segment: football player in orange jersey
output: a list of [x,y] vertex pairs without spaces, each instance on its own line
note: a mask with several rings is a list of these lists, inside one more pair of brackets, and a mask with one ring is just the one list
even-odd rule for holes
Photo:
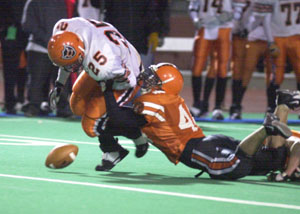
[[291,137],[291,132],[287,125],[279,121],[275,115],[271,114],[267,114],[264,125],[258,129],[241,141],[222,135],[217,135],[205,136],[200,127],[196,124],[187,107],[183,99],[179,94],[183,86],[183,78],[180,72],[175,65],[168,63],[161,63],[156,65],[151,66],[139,75],[138,79],[141,86],[145,93],[138,97],[134,102],[134,109],[124,108],[118,106],[113,95],[111,88],[111,84],[107,83],[107,87],[104,93],[110,129],[122,129],[125,131],[131,128],[141,127],[144,134],[152,141],[153,145],[163,152],[172,163],[177,164],[180,162],[192,168],[199,169],[208,173],[211,178],[234,180],[250,174],[259,174],[261,171],[253,171],[254,163],[253,157],[264,141],[269,135],[280,135],[285,138]]

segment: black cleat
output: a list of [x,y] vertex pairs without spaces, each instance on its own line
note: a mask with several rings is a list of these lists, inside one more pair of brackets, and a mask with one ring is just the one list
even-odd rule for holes
[[135,156],[138,158],[140,158],[144,156],[147,152],[149,147],[149,143],[144,143],[146,144],[137,145],[136,147]]
[[128,155],[129,151],[125,149],[122,149],[122,150],[115,152],[107,152],[103,154],[102,159],[102,163],[96,166],[95,170],[98,171],[109,171],[118,163],[122,160]]
[[233,120],[238,120],[242,119],[242,107],[239,105],[240,106],[236,105],[232,105],[230,108],[230,119]]
[[285,138],[289,138],[292,134],[291,130],[289,129],[287,125],[281,122],[280,122],[278,117],[271,113],[266,113],[266,116],[263,124],[265,128],[268,135],[279,135]]
[[212,119],[217,120],[224,120],[224,118],[223,111],[220,109],[214,109],[212,113]]
[[277,101],[277,105],[284,104],[288,106],[289,108],[294,110],[295,108],[299,108],[300,106],[300,91],[296,91],[282,90],[277,90],[276,92],[277,96],[276,103]]
[[201,103],[200,102],[198,103],[194,103],[193,106],[191,106],[189,110],[190,110],[190,114],[191,113],[193,117],[198,117],[201,111]]

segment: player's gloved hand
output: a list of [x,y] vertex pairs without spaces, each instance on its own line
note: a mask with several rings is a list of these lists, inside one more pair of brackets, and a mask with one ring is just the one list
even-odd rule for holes
[[268,181],[279,182],[283,182],[288,180],[289,178],[287,174],[283,172],[284,173],[279,173],[271,172],[267,177]]
[[272,57],[276,57],[275,58],[279,56],[280,53],[279,48],[276,44],[275,42],[271,42],[269,43],[268,44],[268,49]]
[[153,53],[156,49],[158,45],[159,41],[159,37],[158,32],[153,32],[149,35],[148,40],[148,45],[149,49],[151,46],[151,50]]
[[50,91],[49,96],[49,102],[51,110],[55,110],[57,106],[57,102],[58,103],[62,92],[64,88],[64,85],[59,82],[56,81],[55,84],[54,88]]
[[194,18],[193,23],[195,27],[197,31],[198,30],[203,27],[203,23],[204,24],[202,20],[203,19],[195,19]]

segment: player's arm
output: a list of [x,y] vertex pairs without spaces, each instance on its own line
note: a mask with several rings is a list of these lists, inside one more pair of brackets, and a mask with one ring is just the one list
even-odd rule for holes
[[49,96],[50,109],[55,110],[58,102],[59,102],[60,97],[66,83],[69,77],[71,72],[66,71],[66,70],[61,67],[59,69],[57,78],[55,82],[54,88],[50,91]]
[[134,113],[133,109],[128,107],[120,107],[116,102],[112,88],[113,82],[114,81],[110,80],[106,82],[106,89],[104,92],[104,96],[106,104],[107,113],[109,118],[110,124],[111,124],[116,127],[133,128],[139,128],[145,125],[147,122],[144,116]]
[[191,0],[189,4],[188,11],[189,11],[189,15],[196,29],[198,29],[202,27],[201,22],[199,19],[199,9],[200,11],[201,2],[198,0]]

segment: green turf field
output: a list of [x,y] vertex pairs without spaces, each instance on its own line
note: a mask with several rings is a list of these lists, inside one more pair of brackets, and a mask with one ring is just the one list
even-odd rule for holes
[[[49,214],[82,213],[86,214],[95,213],[132,213],[171,214],[184,213],[189,214],[198,213],[218,213],[243,214],[264,213],[279,214],[300,213],[300,183],[273,183],[267,182],[265,177],[249,177],[233,182],[212,180],[205,174],[198,178],[193,177],[199,171],[188,168],[181,164],[175,166],[160,152],[152,146],[146,156],[140,159],[134,157],[134,146],[128,139],[120,138],[122,145],[130,150],[129,155],[110,172],[95,172],[94,167],[101,161],[101,155],[96,138],[88,138],[81,129],[80,121],[68,121],[51,118],[0,117],[0,213],[7,214]],[[50,150],[57,144],[72,143],[78,145],[79,151],[77,158],[69,167],[58,170],[49,169],[44,166],[45,159]],[[206,135],[221,133],[241,139],[260,126],[256,124],[247,124],[202,122],[200,125],[203,129]],[[293,129],[300,130],[299,126],[292,126]]]

